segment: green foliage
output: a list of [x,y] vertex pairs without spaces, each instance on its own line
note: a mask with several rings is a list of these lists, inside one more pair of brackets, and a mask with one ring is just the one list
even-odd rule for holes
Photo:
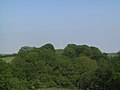
[[67,47],[65,47],[63,54],[63,55],[67,56],[71,58],[73,58],[77,57],[76,48],[77,50],[77,45],[73,44],[68,44]]
[[78,56],[83,56],[81,55],[90,56],[92,55],[92,52],[89,46],[85,45],[79,45],[77,48],[77,52]]
[[19,51],[17,56],[20,56],[21,58],[25,58],[25,55],[26,57],[28,53],[33,51],[34,49],[35,51],[35,47],[23,46],[25,47],[21,47],[21,49]]
[[53,71],[52,69],[53,73],[52,71],[53,77],[54,82],[56,82],[57,87],[72,87],[73,85],[72,86],[72,81],[74,73],[74,69],[75,69],[72,62],[67,59],[58,59],[54,62]]
[[99,60],[101,58],[105,58],[105,54],[104,56],[102,53],[98,48],[94,47],[90,47],[86,45],[78,45],[78,46],[74,44],[68,44],[67,47],[65,47],[63,54],[65,56],[72,58],[80,57],[85,56],[92,58],[90,59]]
[[120,51],[116,54],[120,55]]
[[118,56],[116,57],[114,57],[109,60],[103,59],[101,59],[98,63],[98,67],[99,67],[97,71],[96,70],[97,83],[96,81],[97,88],[96,86],[97,89],[106,90],[119,90],[120,88],[120,57]]
[[77,89],[73,89],[61,88],[57,88],[53,87],[51,88],[46,88],[36,89],[39,90],[75,90]]
[[3,90],[27,90],[27,89],[26,85],[24,81],[17,78],[14,78],[12,75],[12,71],[10,65],[4,61],[0,60],[0,89]]
[[111,89],[109,87],[109,83],[108,83],[110,80],[112,69],[111,71],[110,64],[110,60],[102,59],[97,62],[98,64],[98,69],[97,69],[95,74],[97,79],[95,86],[95,89],[106,90]]
[[42,46],[42,48],[45,48],[50,50],[55,51],[55,49],[53,45],[51,44],[44,44],[46,45]]
[[71,44],[67,45],[64,50],[55,50],[53,45],[51,44],[47,44],[39,48],[35,48],[26,46],[21,48],[19,51],[17,55],[11,63],[6,63],[5,61],[1,60],[0,61],[0,89],[3,90],[35,90],[41,88],[49,88],[53,87],[64,88],[77,88],[81,90],[119,90],[120,88],[120,57],[119,53],[118,56],[110,58],[105,54],[102,53],[98,48],[85,45],[79,45]]
[[110,82],[111,88],[113,88],[115,90],[119,90],[120,88],[120,55],[119,55],[115,57],[114,56],[112,63],[111,62],[112,66],[111,69],[112,67],[112,77],[110,77],[111,81]]
[[97,71],[98,67],[96,61],[94,61],[89,58],[84,56],[84,57],[77,58],[74,62],[74,64],[76,71],[76,81],[75,82],[76,86],[80,88],[85,90],[85,89],[89,88],[88,89],[92,88],[95,82],[95,74],[94,76],[96,69]]
[[94,47],[90,47],[92,52],[91,58],[97,60],[98,60],[102,57],[102,53],[98,48]]
[[23,80],[16,78],[12,77],[14,78],[12,78],[9,80],[10,88],[9,90],[28,90],[27,86],[27,82]]
[[9,85],[9,81],[12,76],[10,67],[9,66],[5,61],[0,60],[0,89],[3,90],[9,90],[10,86]]

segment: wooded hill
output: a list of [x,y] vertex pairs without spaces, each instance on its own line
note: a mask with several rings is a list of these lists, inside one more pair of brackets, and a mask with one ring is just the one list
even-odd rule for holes
[[0,89],[3,90],[35,90],[39,88],[47,88],[51,87],[66,88],[74,88],[84,90],[120,90],[120,54],[119,52],[117,56],[112,57],[108,57],[108,55],[104,53],[103,53],[96,47],[91,46],[83,45],[68,44],[64,49],[55,50],[54,46],[51,44],[47,44],[39,48],[25,46],[20,49],[18,53],[14,59],[11,63],[7,63],[4,61],[0,60]]

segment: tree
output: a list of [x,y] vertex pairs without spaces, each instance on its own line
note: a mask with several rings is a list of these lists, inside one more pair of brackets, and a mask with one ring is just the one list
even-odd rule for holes
[[33,51],[35,48],[36,47],[23,46],[25,47],[21,47],[21,50],[20,48],[17,56],[19,55],[21,58],[25,58],[25,55],[26,57],[28,53]]
[[52,44],[46,44],[43,46],[41,47],[44,48],[51,50],[55,52],[55,48],[54,47]]
[[112,89],[113,88],[115,90],[119,90],[120,88],[120,55],[117,56],[112,59],[112,63],[113,67],[112,68],[113,70],[111,79],[110,84]]
[[[102,53],[98,48],[94,47],[90,47],[86,45],[82,45],[68,44],[66,48],[63,50],[56,52],[53,45],[49,44],[47,44],[39,48],[36,48],[32,49],[28,47],[25,47],[21,48],[18,54],[13,61],[9,64],[5,63],[4,61],[0,60],[0,89],[5,90],[11,90],[9,89],[16,90],[22,90],[42,88],[49,87],[57,87],[74,88],[72,87],[78,88],[84,90],[119,90],[120,88],[120,57],[119,53],[118,56],[109,58],[108,59],[107,55]],[[63,55],[60,54],[64,53],[63,54]]]
[[18,78],[13,77],[9,80],[9,84],[10,88],[9,90],[28,90],[27,83],[25,80],[18,79]]
[[73,87],[73,83],[74,79],[73,81],[74,74],[74,70],[75,70],[73,63],[72,64],[71,60],[67,59],[63,58],[65,59],[61,58],[63,59],[59,58],[54,62],[53,61],[54,64],[52,72],[53,77],[53,81],[56,82],[56,86],[59,87]]
[[[110,90],[110,86],[109,88],[110,84],[109,86],[110,83],[108,82],[112,80],[110,79],[112,76],[112,68],[110,62],[111,64],[111,61],[106,59],[101,59],[97,62],[98,64],[98,69],[97,69],[95,74],[97,79],[96,83],[94,88],[96,89],[105,90]],[[111,89],[112,89],[112,88],[111,87]]]
[[97,60],[99,60],[102,56],[102,52],[97,48],[92,46],[91,48],[90,46],[92,53],[91,58]]
[[73,58],[77,57],[76,48],[77,50],[77,45],[73,44],[68,44],[67,47],[65,47],[63,54],[65,56],[69,56],[67,57]]
[[118,56],[110,58],[110,60],[102,59],[99,60],[98,63],[99,68],[98,69],[96,72],[97,81],[96,84],[97,85],[96,89],[107,90],[119,90],[120,88],[120,56]]
[[91,48],[89,46],[85,45],[78,45],[77,48],[77,55],[79,56],[83,56],[84,55],[90,57],[92,54]]
[[116,54],[120,55],[120,51]]
[[10,68],[9,64],[8,64],[4,61],[0,60],[0,89],[3,90],[10,90],[9,81],[12,76],[11,72],[11,68]]
[[95,71],[96,71],[98,67],[96,61],[91,60],[89,57],[83,56],[81,57],[80,57],[74,60],[74,64],[76,73],[76,76],[75,85],[81,89],[83,89],[84,90],[93,88],[96,80],[95,77],[96,79],[95,75]]

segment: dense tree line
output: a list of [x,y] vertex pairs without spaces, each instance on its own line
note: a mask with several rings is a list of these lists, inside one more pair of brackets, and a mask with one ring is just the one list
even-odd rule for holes
[[108,57],[107,54],[101,52],[98,48],[85,45],[82,45],[68,44],[67,47],[59,52],[56,50],[52,44],[47,44],[39,48],[31,47],[26,46],[21,48],[15,58],[10,64],[0,60],[0,90],[34,90],[38,88],[58,87],[59,88],[75,88],[83,90],[120,90],[120,55],[118,52],[118,56],[114,57]]
[[15,57],[17,54],[18,53],[14,53],[12,54],[0,54],[0,58],[11,57]]

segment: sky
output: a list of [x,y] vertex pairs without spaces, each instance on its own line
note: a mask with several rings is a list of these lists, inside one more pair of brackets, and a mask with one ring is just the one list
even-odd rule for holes
[[39,47],[45,44],[49,43],[53,44],[56,49],[59,48],[64,48],[68,44],[73,43],[78,45],[82,45],[87,44],[85,45],[95,46],[101,49],[102,52],[118,52],[120,49],[120,0],[0,0],[0,53],[16,53],[23,46],[32,46]]

